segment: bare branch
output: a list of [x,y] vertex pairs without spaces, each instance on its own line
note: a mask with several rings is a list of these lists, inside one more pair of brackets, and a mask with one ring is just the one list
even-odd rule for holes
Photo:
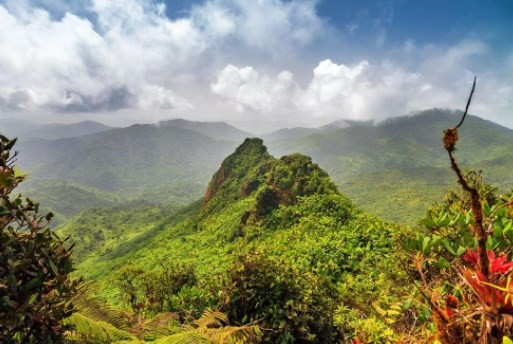
[[445,130],[443,140],[444,146],[448,153],[450,159],[451,167],[456,174],[458,179],[458,182],[466,192],[470,194],[471,198],[472,216],[473,214],[474,223],[472,227],[472,231],[478,242],[479,250],[479,264],[481,272],[488,278],[489,272],[489,261],[486,248],[486,243],[488,236],[483,223],[483,211],[481,202],[481,198],[477,189],[475,186],[471,186],[465,178],[453,155],[458,139],[458,129],[463,123],[466,117],[476,86],[476,77],[474,77],[474,81],[467,103],[465,111],[459,123],[456,127]]
[[475,75],[473,82],[472,88],[466,105],[465,111],[460,121],[456,127],[454,127],[454,129],[458,129],[463,123],[465,119],[468,112],[469,107],[475,90],[476,85],[476,81],[477,77]]

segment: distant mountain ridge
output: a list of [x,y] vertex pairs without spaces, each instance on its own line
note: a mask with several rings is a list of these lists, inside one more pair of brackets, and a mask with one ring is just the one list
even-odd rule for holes
[[17,120],[2,120],[0,123],[0,131],[5,135],[18,137],[20,140],[37,139],[44,139],[53,140],[57,139],[79,137],[96,133],[112,129],[113,127],[108,126],[98,122],[92,121],[85,121],[68,124],[41,124],[27,121]]
[[[110,192],[127,199],[145,199],[152,202],[186,204],[200,197],[204,191],[203,187],[224,157],[246,138],[254,136],[224,123],[172,120],[155,125],[135,125],[124,128],[117,128],[81,137],[55,140],[31,140],[20,143],[20,167],[37,179],[57,179]],[[303,128],[283,129],[262,137],[272,155],[281,156],[298,152],[309,156],[332,176],[342,192],[356,200],[358,205],[396,221],[413,221],[420,216],[430,201],[441,197],[453,180],[441,141],[442,131],[458,122],[461,112],[447,110],[433,109],[413,115],[394,118],[377,123],[363,122],[340,122],[320,128]],[[485,179],[505,189],[513,187],[513,131],[492,122],[470,115],[460,130],[460,142],[457,156],[463,167],[485,171]],[[387,194],[400,199],[391,206],[386,200]],[[383,185],[378,189],[372,187],[378,184]],[[395,218],[390,214],[402,214]]]
[[78,138],[51,140],[31,140],[19,143],[19,166],[25,171],[31,173],[36,179],[59,179],[108,191],[130,199],[142,198],[159,203],[164,202],[172,202],[187,203],[197,198],[205,181],[226,154],[239,143],[234,141],[219,141],[190,130],[172,127],[149,125],[133,125],[129,127],[114,129]]
[[309,136],[314,134],[318,134],[327,133],[350,127],[355,126],[366,126],[373,125],[374,121],[366,121],[346,120],[338,120],[319,127],[310,128],[302,127],[284,128],[265,134],[259,136],[266,141],[275,141],[282,140],[297,139]]
[[158,122],[158,126],[165,127],[172,127],[189,130],[199,133],[217,140],[234,141],[242,142],[245,138],[254,136],[253,134],[246,132],[224,122],[205,122],[191,121],[183,119],[171,119],[173,120],[162,121]]

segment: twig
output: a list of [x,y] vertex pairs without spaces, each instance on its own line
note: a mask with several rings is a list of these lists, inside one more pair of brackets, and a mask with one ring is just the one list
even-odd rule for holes
[[454,129],[458,129],[463,123],[465,119],[468,112],[469,107],[475,90],[476,85],[476,81],[477,77],[475,75],[473,82],[472,88],[466,105],[465,111],[459,123]]

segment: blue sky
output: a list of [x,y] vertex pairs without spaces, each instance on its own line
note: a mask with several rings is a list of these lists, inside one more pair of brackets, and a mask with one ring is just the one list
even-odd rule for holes
[[478,75],[479,80],[473,113],[513,127],[513,9],[513,0],[426,1],[416,0],[379,1],[319,0],[169,0],[165,1],[121,0],[0,0],[0,68],[5,72],[0,75],[0,116],[46,121],[71,121],[91,119],[113,124],[154,121],[174,117],[203,120],[223,120],[242,124],[267,123],[271,126],[316,125],[343,118],[379,120],[433,107],[462,108],[473,75]]
[[[325,18],[340,32],[352,31],[351,43],[358,46],[362,53],[374,53],[378,50],[386,51],[387,47],[400,45],[407,40],[414,40],[419,44],[454,44],[463,39],[474,37],[485,39],[497,54],[511,51],[511,45],[506,44],[513,29],[513,0],[494,0],[490,1],[482,0],[398,0],[394,1],[364,0],[324,0],[319,2],[316,8],[320,17]],[[186,16],[192,4],[201,4],[203,1],[167,0],[167,15],[173,18]],[[386,32],[386,43],[379,47],[371,43],[382,31]]]

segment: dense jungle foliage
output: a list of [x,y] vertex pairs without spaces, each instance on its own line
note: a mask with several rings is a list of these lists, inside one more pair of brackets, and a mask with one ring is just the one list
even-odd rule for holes
[[[40,326],[34,303],[61,297],[62,301],[51,319],[56,342],[64,340],[80,343],[447,343],[508,343],[513,333],[513,265],[511,248],[513,243],[513,200],[510,194],[501,195],[498,188],[485,183],[480,173],[461,171],[453,155],[458,137],[457,127],[446,131],[444,143],[461,189],[454,188],[443,200],[432,205],[415,227],[398,225],[362,211],[340,192],[327,173],[309,157],[295,153],[278,159],[269,154],[261,139],[247,139],[225,159],[209,183],[203,198],[184,207],[137,201],[122,202],[113,207],[106,205],[82,212],[58,227],[54,233],[48,229],[46,220],[36,215],[38,206],[29,200],[25,208],[37,222],[28,222],[22,212],[14,212],[21,222],[4,230],[2,240],[5,262],[14,269],[13,252],[6,248],[14,240],[33,240],[29,233],[50,246],[58,257],[48,258],[49,249],[31,244],[26,247],[43,252],[44,259],[21,259],[26,264],[50,264],[44,275],[27,281],[40,292],[41,280],[46,278],[45,287],[56,287],[57,293],[33,294],[30,288],[13,282],[11,270],[1,270],[2,312],[5,319],[19,319],[4,330],[11,342],[37,342],[34,332],[49,337],[48,330],[24,331],[22,326]],[[67,277],[71,270],[70,249],[59,237],[77,240],[73,249],[74,281]],[[4,169],[20,182],[6,155]],[[3,207],[24,205],[19,196],[13,204],[4,200]],[[21,309],[31,314],[20,318],[12,315]],[[14,142],[5,139],[4,146],[11,149]],[[65,270],[55,273],[52,264],[57,260],[56,266]],[[11,295],[16,295],[20,298],[10,305]],[[434,177],[426,171],[426,183]],[[7,201],[12,188],[6,188]]]

